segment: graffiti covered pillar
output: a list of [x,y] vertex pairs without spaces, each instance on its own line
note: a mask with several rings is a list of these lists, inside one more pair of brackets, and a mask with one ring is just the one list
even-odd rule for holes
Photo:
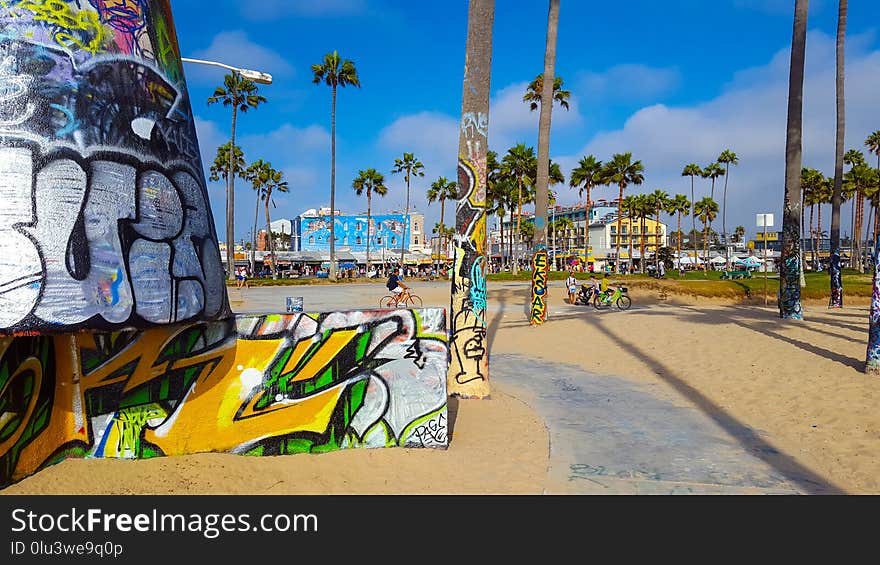
[[490,392],[488,377],[488,352],[486,338],[486,220],[487,144],[494,0],[469,0],[468,25],[459,144],[456,222],[454,241],[454,265],[451,285],[450,338],[449,342],[451,357],[448,379],[448,394],[468,398],[487,398]]
[[532,278],[529,308],[529,320],[531,325],[541,325],[546,320],[548,307],[548,291],[549,263],[546,245],[547,223],[547,212],[549,204],[549,170],[550,158],[549,154],[551,117],[553,102],[553,95],[556,46],[559,11],[559,0],[550,0],[541,97],[539,125],[538,158],[536,185],[534,234],[533,239]]
[[175,323],[222,319],[231,315],[193,118],[168,0],[24,0],[3,2],[0,15],[0,255],[0,335],[143,329]]

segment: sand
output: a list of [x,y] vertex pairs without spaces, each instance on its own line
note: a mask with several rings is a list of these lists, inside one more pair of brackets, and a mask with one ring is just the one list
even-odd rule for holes
[[[591,308],[567,306],[561,286],[552,289],[550,319],[541,327],[529,327],[518,305],[523,303],[528,287],[489,283],[489,344],[492,353],[512,353],[581,366],[585,370],[653,384],[669,402],[689,406],[761,431],[763,441],[847,494],[880,493],[880,415],[875,407],[880,394],[880,380],[862,373],[867,335],[867,299],[833,311],[818,303],[805,304],[805,322],[780,321],[774,307],[764,307],[760,299],[748,304],[684,297],[659,300],[655,292],[632,290],[635,307],[624,315],[595,315]],[[492,383],[492,397],[482,400],[449,398],[450,442],[446,450],[392,449],[351,450],[315,455],[250,457],[222,454],[205,454],[138,461],[67,460],[5,489],[3,494],[208,494],[542,494],[549,464],[549,434],[540,416],[499,383]],[[426,304],[444,304],[444,288],[420,290]]]

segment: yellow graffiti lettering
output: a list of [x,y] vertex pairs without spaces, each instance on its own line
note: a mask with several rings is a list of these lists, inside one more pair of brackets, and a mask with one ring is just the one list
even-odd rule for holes
[[[56,42],[63,47],[68,48],[74,45],[83,50],[93,53],[97,53],[108,36],[96,12],[84,10],[74,13],[68,4],[62,0],[24,0],[17,7],[30,11],[35,21],[43,21],[60,29],[55,31],[53,36]],[[82,35],[89,39],[85,42],[81,39]]]

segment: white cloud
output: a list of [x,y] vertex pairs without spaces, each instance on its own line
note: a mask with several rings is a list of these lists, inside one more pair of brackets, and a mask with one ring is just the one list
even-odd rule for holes
[[[253,148],[264,154],[270,154],[279,156],[290,156],[293,149],[298,155],[307,152],[323,151],[329,149],[331,141],[329,132],[321,126],[313,125],[302,128],[298,128],[290,124],[283,124],[278,128],[265,134],[251,134],[243,135],[236,140],[246,150]],[[269,157],[258,157],[265,159]]]
[[[742,224],[752,233],[755,212],[781,213],[783,195],[789,49],[782,49],[766,66],[740,72],[718,97],[690,107],[674,107],[658,104],[643,108],[634,113],[620,130],[599,132],[578,154],[558,158],[559,162],[573,163],[583,155],[593,154],[603,160],[618,152],[630,152],[646,166],[646,184],[632,189],[632,193],[649,192],[659,187],[669,192],[690,194],[690,178],[679,176],[683,167],[691,161],[703,166],[715,160],[722,150],[729,148],[739,155],[740,164],[731,169],[727,206],[727,226]],[[827,175],[833,175],[835,123],[835,93],[834,38],[820,32],[810,32],[807,43],[807,60],[804,89],[803,165],[820,169]],[[870,38],[855,36],[849,42],[846,65],[846,148],[861,148],[869,132],[879,129],[876,94],[880,89],[880,50],[867,50]],[[696,195],[698,199],[709,192],[709,181],[696,179]],[[723,178],[716,182],[716,199],[720,201],[719,188],[723,187]],[[574,191],[566,192],[563,202],[574,201]]]
[[[453,182],[457,181],[457,161],[459,137],[459,118],[435,112],[423,112],[401,117],[381,131],[378,137],[378,145],[382,162],[393,163],[395,158],[401,157],[403,151],[412,152],[425,164],[425,177],[411,179],[410,208],[425,214],[427,226],[433,226],[440,218],[440,206],[437,202],[429,205],[425,195],[428,188],[438,177],[443,176]],[[406,185],[402,174],[387,174],[385,183],[389,188],[389,193],[381,202],[382,207],[404,209],[406,200]],[[446,220],[448,224],[454,216],[454,204],[446,203]]]
[[[293,68],[284,57],[272,50],[251,41],[244,31],[223,31],[214,36],[211,43],[207,48],[198,50],[192,54],[190,58],[223,63],[227,65],[255,70],[279,76],[291,76],[295,73]],[[201,64],[189,63],[186,70],[188,80],[203,82],[213,82],[220,83],[226,70],[222,68]]]
[[613,66],[602,72],[593,72],[589,71],[580,73],[576,76],[576,90],[585,100],[598,101],[623,102],[644,101],[658,98],[675,90],[681,82],[680,72],[675,68],[657,68],[639,64],[623,64]]
[[[527,81],[511,84],[501,89],[490,99],[489,122],[489,136],[490,146],[500,154],[517,143],[522,142],[528,145],[536,145],[539,111],[532,111],[529,106],[522,98],[528,85]],[[573,92],[569,102],[569,111],[554,103],[551,121],[554,132],[564,128],[580,125],[583,121],[579,108],[578,98]],[[564,83],[563,88],[567,89],[568,85]]]
[[263,0],[258,4],[243,2],[241,6],[241,13],[246,19],[258,21],[273,20],[289,16],[302,17],[332,17],[356,15],[364,12],[366,8],[366,0]]

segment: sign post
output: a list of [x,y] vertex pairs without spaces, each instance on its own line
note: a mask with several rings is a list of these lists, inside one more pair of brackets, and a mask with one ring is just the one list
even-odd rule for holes
[[763,214],[757,214],[757,227],[763,227],[764,251],[764,262],[763,266],[764,276],[764,305],[766,306],[768,302],[767,299],[767,260],[768,256],[767,237],[767,227],[772,227],[774,223],[774,219],[773,214]]

